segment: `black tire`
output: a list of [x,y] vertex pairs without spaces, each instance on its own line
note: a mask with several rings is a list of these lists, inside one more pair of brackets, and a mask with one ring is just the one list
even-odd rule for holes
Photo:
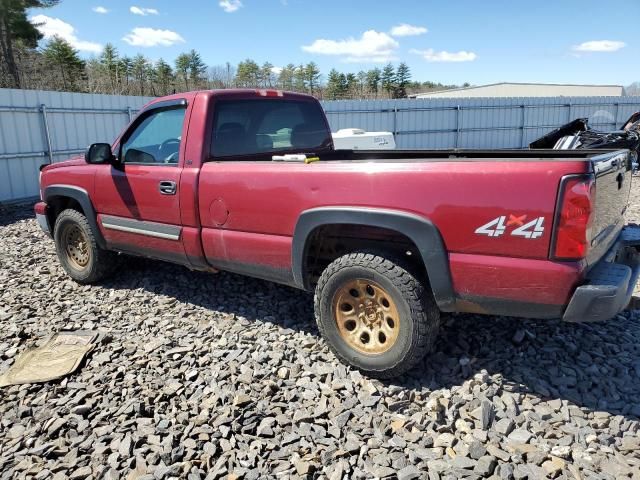
[[[427,282],[422,281],[398,260],[391,260],[375,253],[357,252],[340,257],[331,263],[323,272],[316,287],[314,301],[316,321],[322,335],[335,355],[343,362],[359,370],[368,376],[381,379],[399,376],[414,367],[433,347],[438,333],[440,322],[440,313]],[[381,287],[395,304],[394,306],[399,317],[399,325],[394,342],[385,352],[370,354],[359,351],[346,340],[339,330],[335,304],[344,293],[345,286],[356,279],[370,280]],[[362,309],[362,304],[356,308]]]
[[[82,213],[72,209],[66,209],[59,214],[56,220],[54,230],[54,240],[58,258],[65,271],[72,279],[81,284],[89,284],[97,282],[114,272],[119,263],[118,254],[103,249],[98,246],[95,236],[86,218]],[[76,255],[78,248],[70,247],[70,238],[80,238],[82,253]]]

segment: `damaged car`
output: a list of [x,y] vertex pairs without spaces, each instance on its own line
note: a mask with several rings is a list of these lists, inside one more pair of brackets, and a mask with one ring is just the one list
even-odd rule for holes
[[638,169],[638,159],[640,151],[640,112],[635,112],[623,125],[621,130],[609,131],[600,131],[589,127],[588,118],[578,118],[540,137],[529,145],[530,149],[553,149],[560,150],[583,149],[602,149],[623,148],[631,151],[633,169],[635,173]]

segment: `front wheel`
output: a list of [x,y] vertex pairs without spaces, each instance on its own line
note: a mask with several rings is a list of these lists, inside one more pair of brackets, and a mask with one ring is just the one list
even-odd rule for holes
[[430,290],[421,280],[398,262],[372,253],[361,252],[345,255],[335,260],[322,273],[315,291],[315,314],[319,330],[335,354],[341,361],[358,369],[370,377],[387,378],[398,376],[415,366],[433,346],[439,329],[440,315]]
[[62,266],[68,275],[77,282],[83,284],[94,283],[104,278],[115,270],[118,264],[117,254],[100,248],[85,216],[81,213],[72,209],[66,209],[59,214],[56,220],[54,230],[54,239],[57,255]]

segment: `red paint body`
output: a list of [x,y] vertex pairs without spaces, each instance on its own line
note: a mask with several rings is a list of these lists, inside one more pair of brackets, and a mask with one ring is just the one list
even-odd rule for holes
[[[158,102],[173,98],[186,99],[188,105],[182,135],[179,164],[175,166],[127,165],[121,169],[108,165],[88,165],[81,159],[48,166],[42,176],[42,188],[52,185],[72,185],[86,190],[100,219],[107,215],[179,226],[183,228],[178,241],[100,228],[109,248],[176,261],[196,269],[219,267],[234,270],[233,265],[251,265],[288,272],[292,270],[292,244],[295,226],[302,212],[313,208],[330,206],[369,207],[411,213],[429,220],[437,227],[448,252],[454,291],[458,297],[481,297],[550,305],[565,305],[584,274],[587,262],[555,262],[549,259],[554,218],[560,181],[564,175],[588,173],[592,165],[578,156],[562,158],[562,152],[553,160],[518,155],[475,158],[472,150],[465,153],[467,158],[448,159],[450,152],[442,152],[439,159],[407,160],[318,161],[311,164],[263,161],[208,161],[212,118],[217,98],[255,98],[260,95],[253,91],[207,91],[165,97]],[[543,216],[546,229],[539,238],[531,239],[507,235],[496,238],[475,234],[476,228],[501,215],[527,221]],[[167,196],[159,194],[157,183],[162,180],[173,180],[178,184],[177,195]],[[310,97],[285,93],[287,98],[316,102]],[[458,310],[474,310],[461,302]],[[112,146],[117,153],[119,138]]]

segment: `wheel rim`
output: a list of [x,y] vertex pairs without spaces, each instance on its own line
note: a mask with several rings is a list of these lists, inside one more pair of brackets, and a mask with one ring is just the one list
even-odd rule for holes
[[66,227],[63,233],[65,252],[69,261],[73,267],[80,270],[85,268],[89,264],[90,258],[90,254],[88,238],[78,225],[73,224]]
[[344,284],[335,294],[333,304],[334,317],[341,337],[350,347],[362,353],[373,355],[378,355],[386,352],[391,349],[397,340],[400,326],[400,319],[397,307],[389,293],[377,283],[366,279],[355,279]]

